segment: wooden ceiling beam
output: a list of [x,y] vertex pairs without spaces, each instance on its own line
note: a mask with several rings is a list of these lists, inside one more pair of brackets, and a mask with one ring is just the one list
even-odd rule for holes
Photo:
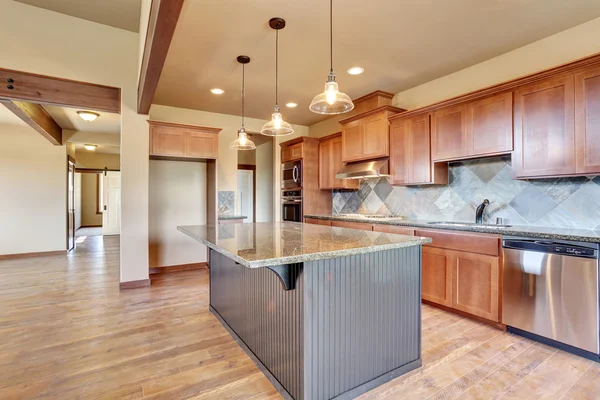
[[150,13],[143,56],[138,84],[138,93],[137,112],[140,114],[148,114],[153,100],[175,30],[180,15],[184,0],[153,0]]
[[54,145],[61,146],[62,144],[62,129],[41,105],[32,103],[15,100],[11,101],[7,100],[2,100],[2,102],[9,110],[34,129]]
[[121,107],[121,92],[120,88],[99,85],[17,71],[0,68],[0,100],[14,100],[42,104],[46,104],[114,113],[120,113]]

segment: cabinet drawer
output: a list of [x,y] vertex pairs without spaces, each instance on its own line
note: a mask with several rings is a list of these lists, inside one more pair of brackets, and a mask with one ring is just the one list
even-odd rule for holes
[[371,231],[373,230],[373,226],[371,224],[363,223],[352,222],[340,221],[332,221],[332,226],[335,227],[349,228],[352,229],[367,230]]
[[319,220],[312,218],[305,218],[304,221],[304,223],[309,224],[319,224]]
[[374,224],[373,227],[373,231],[405,235],[414,236],[415,232],[414,228],[399,226],[386,225]]
[[318,225],[327,226],[332,226],[332,221],[328,220],[317,220]]
[[433,243],[427,246],[433,247],[488,255],[495,256],[499,256],[500,240],[500,236],[491,234],[467,233],[453,231],[431,230],[423,230],[417,229],[414,235],[428,237],[433,239]]

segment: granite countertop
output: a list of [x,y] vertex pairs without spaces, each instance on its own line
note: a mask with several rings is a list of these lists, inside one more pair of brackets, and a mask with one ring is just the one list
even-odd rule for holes
[[308,218],[354,222],[359,222],[390,225],[415,227],[427,229],[437,229],[498,234],[508,236],[512,236],[531,237],[544,239],[567,240],[583,242],[600,243],[600,231],[579,229],[534,227],[514,225],[506,228],[493,227],[493,225],[475,225],[475,224],[463,226],[440,225],[430,224],[433,222],[443,222],[441,221],[414,220],[391,217],[387,218],[373,217],[329,215],[306,215],[303,217]]
[[180,226],[178,230],[218,252],[249,268],[264,267],[334,258],[426,244],[433,242],[430,238],[419,237],[315,225],[292,222],[266,222],[262,223]]
[[218,216],[218,220],[228,220],[241,219],[245,219],[249,218],[247,216],[231,214],[219,214]]

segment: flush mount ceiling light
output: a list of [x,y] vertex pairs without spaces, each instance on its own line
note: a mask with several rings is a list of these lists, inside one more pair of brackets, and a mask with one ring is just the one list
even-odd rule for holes
[[250,57],[241,55],[237,57],[237,61],[242,65],[242,99],[241,122],[242,122],[241,127],[238,131],[238,139],[234,140],[230,145],[230,149],[243,150],[252,150],[256,149],[255,144],[249,139],[245,130],[244,123],[244,119],[245,91],[245,64],[248,64],[250,61]]
[[210,90],[211,92],[212,93],[216,95],[220,95],[224,93],[224,90],[219,88],[214,88]]
[[297,107],[297,103],[292,102],[288,102],[287,104],[286,102],[286,107],[290,108],[294,108]]
[[358,75],[363,73],[364,71],[364,69],[360,67],[352,67],[347,70],[347,73],[351,75]]
[[271,121],[267,122],[262,128],[260,133],[267,136],[283,136],[291,134],[294,132],[290,124],[284,121],[279,111],[278,102],[278,38],[279,30],[284,28],[286,24],[284,19],[280,18],[272,18],[269,22],[270,27],[276,30],[276,75],[275,73],[276,81],[276,101],[274,110]]
[[85,144],[84,147],[86,150],[92,151],[96,151],[95,150],[97,147],[97,145],[91,144]]
[[99,114],[94,112],[88,111],[77,111],[77,114],[84,120],[90,122],[96,120],[99,116]]
[[335,75],[333,71],[333,55],[332,44],[333,40],[332,19],[332,0],[330,0],[330,71],[325,86],[324,92],[317,95],[312,101],[309,107],[310,110],[315,113],[328,115],[345,113],[350,111],[355,107],[349,96],[339,91],[338,84],[335,79]]

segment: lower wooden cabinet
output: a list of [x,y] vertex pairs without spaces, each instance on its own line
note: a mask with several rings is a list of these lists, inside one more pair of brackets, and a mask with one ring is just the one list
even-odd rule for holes
[[446,306],[452,307],[452,252],[447,250],[423,246],[422,251],[422,299]]
[[364,230],[372,231],[373,229],[373,225],[368,223],[349,222],[345,221],[332,221],[332,222],[331,226],[336,227]]
[[487,255],[461,252],[452,255],[452,307],[458,310],[490,320],[499,322],[499,258]]
[[319,220],[314,218],[305,218],[304,221],[304,223],[309,224],[319,224]]
[[387,225],[379,224],[373,224],[373,231],[389,233],[406,235],[411,236],[415,236],[415,229],[410,227],[402,226]]

